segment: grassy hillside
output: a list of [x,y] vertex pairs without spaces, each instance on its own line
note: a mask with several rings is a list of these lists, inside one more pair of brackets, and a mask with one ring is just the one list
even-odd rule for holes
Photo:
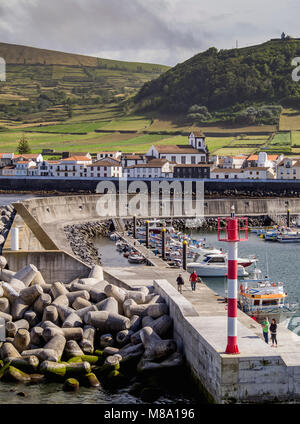
[[[44,149],[53,149],[57,152],[67,151],[96,153],[105,150],[121,150],[125,152],[146,152],[152,144],[188,144],[187,134],[193,129],[200,129],[207,135],[207,143],[210,153],[224,155],[265,151],[300,155],[300,114],[298,105],[300,82],[291,86],[290,55],[300,56],[299,41],[278,41],[243,49],[216,52],[215,48],[200,54],[173,69],[160,65],[104,59],[0,43],[0,56],[5,57],[7,64],[7,81],[0,84],[0,152],[16,151],[19,139],[25,135],[33,152],[40,152]],[[294,94],[282,100],[293,105],[283,109],[279,119],[279,112],[275,119],[264,121],[264,114],[273,114],[272,106],[261,106],[270,103],[279,103],[268,95],[278,90]],[[206,116],[198,111],[203,105],[209,107]],[[190,114],[188,108],[196,104],[199,109]],[[131,103],[124,103],[123,98],[131,98]],[[262,90],[263,81],[268,90]],[[134,96],[143,85],[141,92]],[[232,121],[238,116],[240,121]],[[259,116],[262,120],[255,122]]]
[[[72,118],[80,107],[92,105],[96,116],[99,108],[120,101],[126,96],[131,95],[137,91],[145,82],[157,77],[163,72],[169,68],[162,65],[133,62],[125,62],[73,54],[8,44],[0,43],[0,57],[4,58],[7,64],[6,82],[0,82],[0,125],[5,125],[14,122],[28,123],[33,122],[55,122]],[[93,111],[89,107],[89,114]],[[95,116],[89,116],[92,120]]]
[[[292,72],[295,67],[291,63],[292,59],[300,56],[300,39],[269,41],[260,45],[244,48],[219,51],[215,48],[211,48],[174,67],[156,79],[148,82],[142,87],[134,99],[135,110],[152,111],[167,113],[185,113],[194,112],[194,118],[198,117],[200,121],[217,121],[226,117],[231,123],[236,114],[239,113],[240,123],[248,112],[251,119],[261,123],[273,112],[259,107],[259,105],[279,104],[283,106],[292,106],[300,108],[300,82],[292,81]],[[207,108],[209,114],[202,110],[196,111],[188,110],[194,105]],[[256,106],[258,110],[246,110],[250,106]]]

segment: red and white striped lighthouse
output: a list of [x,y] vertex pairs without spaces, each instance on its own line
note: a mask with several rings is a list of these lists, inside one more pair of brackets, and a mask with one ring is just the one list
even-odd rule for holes
[[[248,237],[248,222],[247,218],[236,218],[235,215],[234,206],[232,206],[230,218],[218,218],[218,241],[226,241],[228,244],[228,272],[227,276],[228,288],[228,310],[227,333],[227,345],[225,353],[232,354],[238,354],[239,352],[237,341],[237,288],[238,286],[237,282],[238,278],[238,241],[246,241]],[[245,233],[241,238],[241,232]]]

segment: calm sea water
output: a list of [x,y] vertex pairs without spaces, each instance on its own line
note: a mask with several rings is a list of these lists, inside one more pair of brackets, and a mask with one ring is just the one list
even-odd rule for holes
[[[0,206],[5,206],[15,202],[22,201],[30,198],[37,197],[39,196],[28,194],[29,195],[23,194],[17,194],[13,193],[15,194],[0,194]],[[0,188],[1,190],[1,185]]]
[[[255,234],[250,233],[248,241],[239,243],[238,248],[238,257],[256,256],[257,260],[257,268],[261,269],[263,275],[267,275],[276,282],[280,281],[284,283],[284,288],[288,295],[288,300],[292,303],[300,301],[300,243],[281,243],[269,241],[265,241]],[[204,233],[193,231],[190,232],[193,238],[197,239],[205,237],[207,244],[227,251],[226,243],[217,241],[217,233]],[[223,278],[202,278],[205,283],[213,290],[221,295],[225,294],[226,283]],[[289,329],[299,331],[295,329],[300,314],[300,306],[295,314],[288,324]],[[252,266],[246,270],[253,269]]]

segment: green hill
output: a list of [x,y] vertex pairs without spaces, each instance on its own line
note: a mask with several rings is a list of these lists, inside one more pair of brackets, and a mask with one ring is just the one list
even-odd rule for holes
[[[0,43],[0,57],[4,58],[7,64],[6,82],[0,82],[0,123],[8,121],[29,122],[60,121],[71,117],[74,111],[85,106],[95,105],[95,114],[99,108],[118,102],[125,97],[133,95],[146,82],[156,77],[170,68],[162,65],[134,62],[119,61],[48,50],[10,44]],[[89,114],[93,112],[89,106]]]
[[[204,106],[208,109],[209,113],[214,113],[214,120],[218,117],[218,111],[225,111],[229,113],[241,111],[250,106],[259,105],[279,104],[292,107],[300,108],[300,82],[292,81],[292,70],[296,67],[291,64],[292,59],[300,56],[300,41],[296,39],[286,39],[284,40],[272,40],[260,45],[244,48],[219,51],[213,47],[202,53],[198,54],[186,61],[177,65],[154,80],[146,82],[134,98],[134,105],[136,110],[181,114],[191,112],[197,112],[197,109],[188,111],[193,105]],[[273,113],[263,110],[263,114]],[[203,110],[199,110],[200,114],[204,115]],[[255,112],[260,113],[259,109]]]

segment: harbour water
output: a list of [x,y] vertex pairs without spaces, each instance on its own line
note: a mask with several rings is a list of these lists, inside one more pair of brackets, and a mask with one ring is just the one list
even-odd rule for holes
[[[248,241],[239,243],[238,248],[238,257],[251,257],[256,256],[257,260],[257,266],[262,272],[262,276],[268,275],[274,282],[284,282],[284,289],[288,294],[288,300],[291,304],[300,300],[300,243],[282,243],[267,241],[250,232]],[[205,238],[207,245],[211,245],[218,248],[222,248],[226,252],[226,243],[217,241],[217,233],[204,233],[192,231],[191,236],[196,239]],[[225,278],[206,278],[202,278],[206,285],[217,293],[223,296],[225,295],[226,283]],[[295,314],[289,322],[285,322],[288,328],[300,335],[300,326],[298,326],[298,321],[300,324],[300,305]],[[246,270],[253,270],[253,265]]]
[[[256,256],[257,260],[257,266],[262,272],[263,277],[267,275],[275,282],[283,282],[285,291],[288,293],[288,300],[291,304],[300,302],[300,243],[281,243],[269,241],[265,241],[253,233],[249,233],[248,242],[239,242],[239,257],[251,257]],[[126,258],[123,257],[123,254],[116,251],[115,243],[108,239],[99,239],[96,243],[104,266],[131,266]],[[207,245],[227,250],[226,243],[217,241],[217,233],[204,233],[192,230],[188,233],[194,239],[201,239],[205,238]],[[224,297],[227,284],[226,278],[208,278],[202,277],[205,284],[217,293]],[[292,319],[283,323],[290,329],[300,335],[300,327],[298,321],[300,325],[300,305]],[[246,269],[253,270],[253,266]],[[131,265],[135,267],[140,265]]]

